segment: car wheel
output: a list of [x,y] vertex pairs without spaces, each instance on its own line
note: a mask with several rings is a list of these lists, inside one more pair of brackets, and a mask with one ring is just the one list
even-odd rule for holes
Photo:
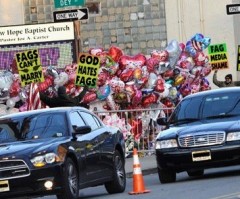
[[73,159],[68,158],[65,163],[65,166],[63,176],[63,188],[62,192],[58,195],[57,196],[58,199],[77,199],[79,195],[79,185],[78,172],[75,163],[71,160]]
[[105,187],[108,193],[110,194],[117,193],[121,193],[125,191],[126,183],[126,176],[124,164],[124,160],[119,151],[115,151],[114,158],[114,168],[113,180],[109,182],[105,183]]
[[159,169],[158,167],[158,173],[159,179],[161,183],[168,183],[175,182],[176,180],[176,172],[173,171],[168,169]]
[[187,171],[187,172],[190,177],[201,176],[204,174],[204,170],[202,169],[200,170]]

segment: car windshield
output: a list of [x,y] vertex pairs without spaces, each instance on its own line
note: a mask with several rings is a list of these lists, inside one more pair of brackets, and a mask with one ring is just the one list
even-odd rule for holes
[[67,128],[66,122],[65,115],[61,113],[54,114],[44,113],[45,114],[40,114],[32,115],[25,117],[16,117],[0,120],[0,143],[3,143],[15,141],[19,141],[32,139],[36,139],[56,137],[61,137],[67,134]]
[[207,96],[188,98],[183,100],[176,108],[169,121],[172,124],[180,124],[188,122],[192,122],[196,121],[200,119],[209,119],[228,118],[238,116],[240,116],[240,95],[235,93],[222,93],[220,94],[212,94]]

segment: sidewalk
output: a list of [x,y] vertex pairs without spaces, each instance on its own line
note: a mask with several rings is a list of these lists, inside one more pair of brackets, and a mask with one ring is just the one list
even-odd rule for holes
[[[140,164],[141,166],[142,174],[145,175],[156,173],[157,173],[157,165],[155,156],[154,154],[152,155],[143,157],[139,157]],[[127,178],[131,178],[133,173],[133,158],[126,158],[125,168],[126,172]]]

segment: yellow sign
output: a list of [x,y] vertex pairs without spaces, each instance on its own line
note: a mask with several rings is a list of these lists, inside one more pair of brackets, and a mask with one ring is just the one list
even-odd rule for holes
[[78,67],[76,76],[75,83],[77,85],[83,86],[87,85],[89,88],[93,88],[96,87],[97,77],[98,79],[98,74],[100,66],[100,58],[96,56],[91,55],[86,53],[81,53],[83,54],[80,54]]
[[238,49],[237,60],[237,71],[240,71],[240,45],[238,45]]
[[16,60],[19,73],[21,81],[21,84],[23,87],[31,83],[38,82],[43,82],[44,80],[41,63],[40,64],[40,59],[39,55],[38,50],[29,50],[17,53],[16,54]]
[[209,60],[212,67],[212,70],[224,69],[228,69],[229,67],[227,53],[227,48],[225,43],[221,44],[211,45],[208,47],[208,52],[210,56],[210,60]]

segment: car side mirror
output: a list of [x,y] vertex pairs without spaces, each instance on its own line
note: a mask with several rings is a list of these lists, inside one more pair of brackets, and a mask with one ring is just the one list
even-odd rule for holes
[[91,132],[91,127],[87,125],[85,126],[78,127],[75,125],[73,125],[74,132],[72,133],[73,139],[74,140],[75,140],[78,138],[75,136],[79,135],[83,135],[88,133]]
[[75,130],[75,134],[86,134],[90,132],[91,132],[91,127],[87,125],[85,126],[75,127],[74,130]]
[[158,118],[157,120],[157,124],[167,126],[168,124],[167,118]]

